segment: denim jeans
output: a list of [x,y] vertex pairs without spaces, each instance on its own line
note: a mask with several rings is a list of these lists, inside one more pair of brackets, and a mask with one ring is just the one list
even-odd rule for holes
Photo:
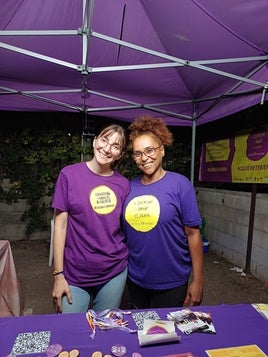
[[62,301],[62,313],[68,313],[87,312],[91,305],[95,311],[101,311],[112,308],[119,308],[120,306],[122,297],[124,292],[127,275],[127,267],[125,270],[104,284],[97,286],[85,288],[82,288],[70,285],[70,289],[73,301],[71,305],[65,296],[63,296]]

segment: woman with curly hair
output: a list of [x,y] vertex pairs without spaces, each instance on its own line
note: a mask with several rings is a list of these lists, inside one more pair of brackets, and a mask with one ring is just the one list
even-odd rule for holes
[[142,175],[131,180],[131,190],[124,204],[124,228],[127,238],[129,253],[128,278],[127,282],[130,301],[130,307],[136,309],[187,306],[199,305],[202,301],[204,280],[203,275],[203,250],[199,227],[201,219],[197,204],[195,190],[189,179],[178,173],[167,171],[163,168],[162,161],[165,154],[165,147],[172,146],[173,136],[162,119],[148,116],[143,116],[136,119],[130,126],[130,144],[132,148],[132,156]]

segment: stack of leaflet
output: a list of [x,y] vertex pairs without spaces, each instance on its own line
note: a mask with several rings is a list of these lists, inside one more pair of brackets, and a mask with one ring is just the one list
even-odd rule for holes
[[208,313],[197,311],[194,312],[187,308],[179,311],[171,312],[167,314],[167,319],[174,321],[176,325],[179,329],[181,331],[185,334],[190,334],[194,332],[210,333],[215,334],[216,332],[215,328],[212,322],[211,315]]

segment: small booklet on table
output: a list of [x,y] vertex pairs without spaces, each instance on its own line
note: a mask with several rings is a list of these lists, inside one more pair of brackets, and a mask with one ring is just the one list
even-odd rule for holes
[[228,357],[267,357],[267,355],[256,345],[245,345],[243,346],[239,346],[226,348],[216,349],[207,350],[205,351],[209,357],[223,357],[221,356]]
[[268,319],[268,304],[262,303],[253,303],[252,305],[261,315],[267,319]]

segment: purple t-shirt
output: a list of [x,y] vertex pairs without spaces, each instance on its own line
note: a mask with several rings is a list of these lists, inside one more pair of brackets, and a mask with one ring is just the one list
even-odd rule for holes
[[88,168],[85,162],[82,162],[64,167],[59,174],[56,184],[52,203],[52,207],[68,213],[68,222],[64,255],[64,267],[65,277],[69,284],[81,287],[88,287],[98,285],[106,282],[124,270],[127,266],[128,254],[128,250],[126,244],[126,240],[120,225],[121,220],[123,203],[129,191],[129,182],[125,177],[115,171],[112,176],[101,176],[94,173]]
[[166,172],[165,176],[160,180],[148,185],[142,185],[140,176],[131,181],[131,190],[124,204],[124,228],[127,238],[129,253],[129,258],[128,273],[131,280],[140,286],[148,289],[163,290],[183,285],[188,281],[191,271],[191,259],[186,235],[184,231],[184,226],[188,226],[192,227],[201,225],[201,219],[197,204],[196,196],[194,188],[191,183],[185,176],[172,172]]

